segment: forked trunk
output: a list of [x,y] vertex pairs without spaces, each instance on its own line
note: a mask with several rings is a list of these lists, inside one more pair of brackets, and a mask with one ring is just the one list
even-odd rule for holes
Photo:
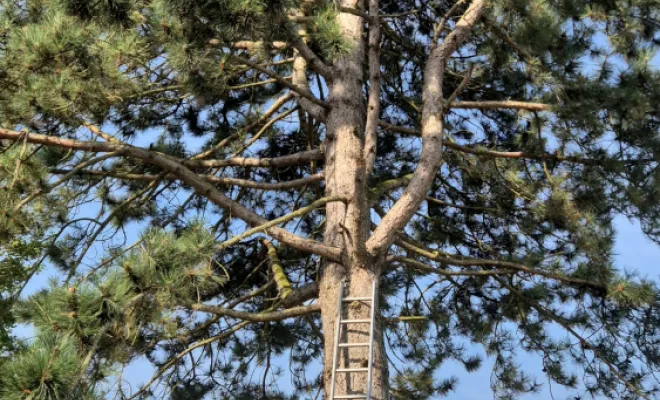
[[[335,63],[336,73],[329,87],[329,101],[332,107],[327,119],[326,174],[326,195],[340,195],[347,199],[346,204],[335,202],[327,206],[325,234],[325,243],[344,249],[344,264],[326,263],[321,277],[319,301],[324,332],[324,383],[325,395],[328,400],[332,378],[334,337],[340,282],[345,281],[345,294],[352,297],[371,297],[372,282],[380,276],[381,266],[370,261],[365,248],[370,219],[366,196],[367,186],[363,153],[364,145],[365,113],[362,85],[364,55],[363,18],[352,14],[339,13],[338,20],[345,38],[351,42],[352,51]],[[387,363],[384,355],[383,336],[378,312],[374,340],[374,363],[371,395],[374,400],[387,400]],[[366,393],[367,373],[363,372],[337,373],[334,397],[355,393]],[[368,357],[368,347],[341,348],[338,365],[342,368],[365,368]],[[369,341],[369,324],[351,324],[341,341],[353,343]],[[357,319],[369,319],[369,304],[354,303],[344,306],[344,318]],[[341,6],[348,8],[363,8],[360,0],[343,0]]]

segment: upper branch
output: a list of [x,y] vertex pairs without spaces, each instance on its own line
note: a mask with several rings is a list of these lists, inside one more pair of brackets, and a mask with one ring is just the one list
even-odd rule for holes
[[327,78],[331,78],[333,74],[333,69],[329,66],[324,63],[303,40],[299,35],[295,35],[293,40],[292,45],[297,51],[299,55],[305,59],[313,71]]
[[384,217],[381,222],[367,242],[367,249],[373,256],[381,253],[391,245],[396,236],[396,232],[403,228],[424,200],[442,160],[444,104],[442,87],[446,62],[451,55],[466,38],[481,15],[486,5],[487,0],[474,0],[457,23],[455,28],[446,38],[440,46],[433,46],[424,73],[422,116],[422,150],[419,163],[410,182],[401,197]]
[[369,0],[369,26],[368,49],[369,79],[369,92],[367,106],[367,115],[366,119],[364,151],[365,167],[366,176],[370,175],[374,167],[376,157],[377,133],[381,107],[381,85],[380,68],[381,64],[380,55],[380,37],[381,39],[380,27],[381,23],[379,19],[379,0]]

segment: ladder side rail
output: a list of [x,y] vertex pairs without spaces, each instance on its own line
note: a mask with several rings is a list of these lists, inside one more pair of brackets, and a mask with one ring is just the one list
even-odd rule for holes
[[336,374],[338,359],[339,344],[341,325],[342,305],[343,301],[344,281],[340,282],[338,301],[337,317],[335,323],[335,334],[333,346],[333,354],[331,383],[330,387],[329,400],[334,400],[335,384]]
[[375,316],[377,304],[377,296],[376,292],[377,286],[377,278],[374,278],[372,290],[372,295],[371,306],[369,342],[368,357],[368,373],[366,393],[366,399],[371,400],[372,385],[373,373],[373,357],[374,334],[375,328]]

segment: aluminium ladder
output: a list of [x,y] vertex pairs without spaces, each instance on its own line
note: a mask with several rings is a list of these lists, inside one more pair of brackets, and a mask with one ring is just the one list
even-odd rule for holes
[[[333,348],[332,378],[328,400],[343,399],[364,399],[371,400],[372,381],[373,371],[373,352],[375,321],[376,299],[376,280],[374,280],[372,288],[372,293],[371,297],[344,297],[344,281],[340,282],[337,317],[335,324],[335,334]],[[367,373],[367,380],[366,393],[360,393],[341,395],[335,396],[336,373]],[[368,347],[368,362],[366,368],[338,368],[339,348]],[[369,323],[369,338],[368,342],[362,343],[339,343],[342,331],[342,327],[351,324],[366,324]],[[370,319],[342,319],[343,304],[354,302],[370,302]]]

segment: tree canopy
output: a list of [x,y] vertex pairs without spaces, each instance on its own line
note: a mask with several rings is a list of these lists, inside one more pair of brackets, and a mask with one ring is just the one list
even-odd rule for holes
[[[638,220],[648,238],[660,244],[660,74],[655,52],[660,40],[659,0],[205,0],[0,0],[0,399],[172,398],[177,399],[311,398],[327,392],[338,281],[349,281],[352,293],[364,292],[370,278],[379,281],[376,399],[430,399],[447,394],[461,382],[436,372],[451,359],[473,372],[481,367],[480,347],[494,361],[491,382],[494,398],[508,399],[541,389],[541,378],[568,388],[571,393],[625,399],[655,399],[660,388],[660,313],[657,280],[627,272],[614,263],[615,216]],[[158,371],[141,388],[123,385],[123,367],[144,358]],[[24,295],[24,287],[44,269],[58,269],[57,278],[37,293]],[[281,373],[272,360],[287,357],[294,389],[280,392],[272,383]],[[542,361],[544,377],[530,375],[517,357],[532,352]],[[31,324],[35,339],[21,342],[9,335],[15,322]],[[352,349],[341,360],[355,366],[365,354]],[[321,363],[324,373],[311,377],[308,366]]]

